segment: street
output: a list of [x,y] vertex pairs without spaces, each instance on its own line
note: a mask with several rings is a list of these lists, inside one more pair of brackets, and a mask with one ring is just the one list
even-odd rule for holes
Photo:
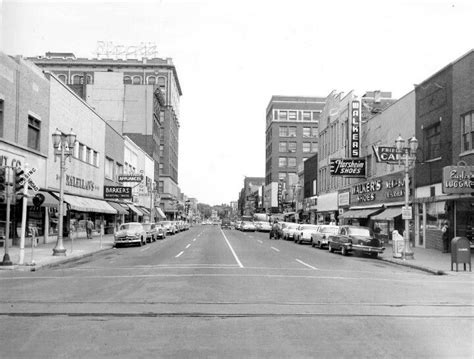
[[344,256],[283,240],[269,240],[268,233],[221,230],[218,225],[193,226],[190,230],[141,247],[119,248],[58,267],[34,272],[0,272],[0,358],[94,358],[98,357],[143,358],[210,358],[355,358],[364,357],[431,358],[436,357],[471,358],[473,354],[473,284],[470,277],[436,276],[362,256]]

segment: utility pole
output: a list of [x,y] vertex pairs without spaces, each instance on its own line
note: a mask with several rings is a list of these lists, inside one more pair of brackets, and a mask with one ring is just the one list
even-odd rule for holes
[[9,245],[8,243],[10,235],[10,207],[11,203],[10,192],[9,187],[10,189],[11,175],[11,167],[7,166],[5,168],[5,180],[6,184],[5,188],[6,206],[6,229],[5,227],[4,255],[2,265],[12,265],[9,254]]

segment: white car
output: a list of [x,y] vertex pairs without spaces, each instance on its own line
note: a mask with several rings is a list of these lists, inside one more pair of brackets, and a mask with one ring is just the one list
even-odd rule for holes
[[297,231],[299,226],[299,224],[289,222],[291,223],[285,223],[285,225],[282,231],[283,233],[283,239],[288,240],[294,240],[294,235]]
[[297,243],[301,244],[304,242],[311,243],[312,239],[312,234],[318,231],[319,226],[317,225],[308,224],[304,224],[299,226],[297,231],[294,236],[294,241]]
[[244,221],[242,224],[241,229],[243,231],[255,231],[256,229],[254,223],[248,221]]
[[272,227],[269,222],[261,221],[260,220],[258,227],[257,225],[257,230],[260,232],[270,232],[272,228]]
[[121,224],[114,236],[114,244],[116,248],[123,245],[136,244],[139,246],[145,245],[147,238],[147,234],[143,227],[141,223],[135,222],[131,222],[127,223]]
[[317,246],[320,248],[327,248],[328,246],[328,239],[330,235],[338,234],[339,226],[331,225],[319,225],[318,230],[311,235],[311,244],[313,247]]

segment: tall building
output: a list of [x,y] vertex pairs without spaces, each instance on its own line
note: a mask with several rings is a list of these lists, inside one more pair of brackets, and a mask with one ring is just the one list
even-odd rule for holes
[[98,59],[76,58],[73,53],[48,53],[44,56],[30,58],[36,65],[54,74],[94,108],[106,121],[120,133],[127,136],[154,159],[155,167],[154,181],[162,200],[161,206],[172,212],[175,208],[174,201],[179,197],[178,176],[178,154],[180,103],[181,89],[175,66],[170,58],[134,59]]
[[278,209],[277,201],[275,194],[278,183],[282,183],[287,191],[292,191],[292,186],[296,186],[298,182],[297,167],[305,160],[318,152],[319,121],[321,112],[324,107],[326,99],[321,97],[276,96],[272,96],[266,111],[266,146],[265,195],[264,206],[268,209],[272,209],[275,213]]

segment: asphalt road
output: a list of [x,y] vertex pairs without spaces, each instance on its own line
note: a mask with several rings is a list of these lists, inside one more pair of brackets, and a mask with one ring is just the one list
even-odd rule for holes
[[364,257],[344,256],[281,240],[269,240],[267,233],[222,230],[216,226],[196,226],[187,231],[143,247],[119,248],[59,267],[35,272],[0,272],[0,358],[163,358],[363,358],[472,358],[474,354],[472,341],[474,337],[473,284],[469,279],[445,276],[436,276]]

